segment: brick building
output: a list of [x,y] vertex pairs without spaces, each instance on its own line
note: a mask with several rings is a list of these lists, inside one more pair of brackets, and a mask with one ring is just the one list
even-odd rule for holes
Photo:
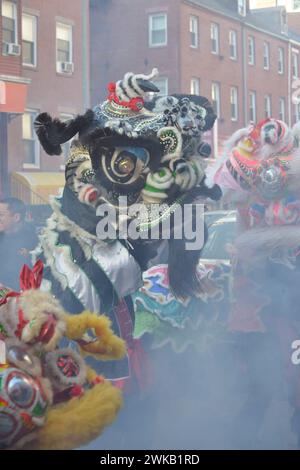
[[250,8],[254,9],[263,8],[276,7],[281,6],[285,6],[288,13],[289,12],[293,12],[300,11],[300,0],[250,0]]
[[138,0],[91,0],[91,95],[93,104],[105,97],[106,83],[120,78],[126,71],[147,72],[156,66],[161,70],[158,85],[163,93],[171,93],[178,92],[202,94],[212,99],[219,118],[218,125],[220,142],[238,128],[253,120],[260,119],[270,115],[284,119],[291,124],[300,119],[300,107],[292,102],[293,85],[299,73],[300,36],[288,30],[286,10],[283,6],[261,10],[250,10],[248,1],[240,0]]
[[[0,0],[0,39],[2,46],[0,53],[0,79],[2,89],[8,91],[9,83],[22,84],[27,88],[25,102],[22,109],[0,107],[2,122],[7,121],[7,151],[2,160],[2,182],[12,180],[11,188],[13,193],[20,192],[24,185],[23,198],[26,187],[34,190],[34,186],[40,186],[39,193],[47,195],[47,186],[55,185],[59,179],[63,181],[63,173],[59,174],[63,169],[65,155],[52,157],[47,156],[40,147],[33,129],[33,123],[36,116],[40,111],[47,111],[52,115],[67,119],[83,111],[89,104],[89,15],[88,0],[53,0],[49,1],[39,0]],[[4,134],[4,124],[2,124],[2,134]]]

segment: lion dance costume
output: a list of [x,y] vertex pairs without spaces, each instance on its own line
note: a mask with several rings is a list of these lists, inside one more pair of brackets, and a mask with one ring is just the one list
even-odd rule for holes
[[[217,185],[211,188],[206,187],[203,159],[211,154],[210,146],[202,140],[203,133],[213,127],[216,117],[210,104],[205,98],[197,96],[176,95],[164,97],[155,96],[159,91],[152,81],[159,74],[155,68],[150,76],[129,73],[121,80],[108,86],[109,94],[107,100],[85,114],[67,123],[54,120],[47,114],[41,114],[36,121],[36,129],[41,143],[49,155],[61,153],[61,145],[78,134],[78,140],[74,140],[66,167],[66,183],[62,198],[55,200],[53,206],[54,212],[41,239],[41,244],[35,255],[45,264],[43,288],[51,291],[68,311],[76,315],[85,309],[96,312],[102,312],[110,318],[114,332],[127,342],[127,355],[124,360],[100,366],[91,360],[90,364],[110,379],[119,380],[129,378],[130,370],[139,383],[143,382],[139,358],[144,356],[139,339],[133,337],[136,312],[131,296],[143,286],[143,273],[154,265],[164,264],[168,270],[168,288],[180,298],[200,289],[197,267],[201,249],[194,252],[185,250],[185,240],[177,240],[171,235],[171,240],[147,240],[141,235],[138,240],[131,238],[121,239],[122,225],[135,221],[139,234],[146,233],[166,219],[172,221],[175,208],[200,197],[221,198],[221,191]],[[100,211],[104,208],[115,210],[119,216],[114,225],[116,236],[98,237],[97,226],[106,219]],[[123,215],[120,206],[120,197],[125,197],[128,208],[138,204],[145,209],[142,215]],[[152,204],[159,204],[161,209],[156,212],[151,211]]]
[[292,130],[283,122],[273,119],[267,119],[235,133],[227,144],[224,156],[212,170],[209,179],[211,184],[220,184],[226,202],[236,205],[238,210],[238,228],[234,248],[233,273],[233,292],[234,296],[229,323],[230,331],[235,335],[240,346],[240,351],[246,362],[252,390],[257,390],[251,399],[250,392],[248,403],[241,413],[241,420],[256,416],[253,420],[253,427],[248,426],[253,438],[272,399],[287,387],[289,400],[294,409],[293,425],[300,442],[300,388],[299,371],[291,362],[291,345],[299,335],[299,290],[298,286],[300,234],[300,148],[299,143],[300,127],[297,123]]
[[[0,443],[2,447],[71,448],[81,445],[97,437],[105,426],[113,421],[121,404],[120,389],[129,382],[128,378],[141,387],[145,386],[144,369],[147,361],[140,340],[134,337],[135,311],[132,296],[143,284],[143,273],[153,266],[163,264],[168,268],[168,290],[179,298],[201,291],[201,280],[198,274],[198,263],[202,248],[194,252],[185,251],[185,240],[146,240],[142,236],[137,239],[121,237],[123,226],[134,221],[139,233],[145,233],[166,219],[171,220],[171,233],[174,228],[173,216],[175,208],[200,197],[221,198],[221,190],[216,184],[211,189],[206,186],[202,159],[210,155],[211,149],[202,139],[203,133],[213,127],[216,117],[209,102],[204,97],[180,95],[148,98],[159,91],[152,81],[159,73],[154,69],[150,76],[127,73],[123,80],[110,84],[108,99],[83,115],[64,123],[44,113],[38,116],[35,126],[41,144],[49,155],[61,154],[61,145],[74,137],[65,170],[66,182],[62,196],[53,201],[53,214],[40,238],[40,244],[34,253],[35,269],[22,273],[21,293],[15,293],[4,290],[0,315],[1,336],[7,348],[7,361],[0,368]],[[122,214],[119,197],[125,197],[129,208],[138,202],[145,210],[142,214]],[[115,223],[109,220],[106,236],[99,236],[99,224],[105,222],[105,211],[113,209],[118,216]],[[156,202],[163,207],[153,214],[150,206]],[[41,270],[41,263],[44,268],[43,278],[35,272]],[[118,389],[105,379],[114,380]]]
[[[21,292],[17,293],[5,288],[1,288],[0,309],[0,339],[5,345],[5,361],[0,367],[0,449],[71,449],[90,441],[98,436],[104,428],[113,422],[122,403],[121,392],[86,365],[84,358],[92,354],[97,360],[120,359],[125,353],[125,346],[122,340],[112,333],[108,318],[87,312],[83,312],[75,318],[64,311],[57,300],[50,294],[39,291],[42,276],[43,266],[41,262],[37,262],[32,271],[25,265],[21,274]],[[77,351],[70,348],[59,348],[59,342],[64,337],[74,340],[78,346]],[[89,328],[93,328],[96,338],[92,346],[84,343],[81,339]]]

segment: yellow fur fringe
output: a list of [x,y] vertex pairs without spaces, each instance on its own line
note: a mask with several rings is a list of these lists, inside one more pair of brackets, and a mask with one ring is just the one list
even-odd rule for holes
[[85,393],[83,397],[78,398],[74,398],[68,402],[54,407],[49,411],[45,427],[40,430],[37,436],[37,441],[35,445],[30,444],[27,448],[41,450],[67,450],[74,449],[87,443],[97,438],[107,426],[111,425],[116,418],[118,412],[122,405],[122,399],[121,392],[109,382],[103,382]]
[[120,359],[125,355],[126,351],[125,342],[114,334],[111,328],[111,322],[106,316],[99,316],[86,311],[78,315],[68,316],[64,317],[67,325],[66,335],[69,339],[76,340],[81,339],[88,329],[93,329],[99,340],[96,341],[81,347],[82,351],[86,355],[92,355],[101,360],[107,360]]

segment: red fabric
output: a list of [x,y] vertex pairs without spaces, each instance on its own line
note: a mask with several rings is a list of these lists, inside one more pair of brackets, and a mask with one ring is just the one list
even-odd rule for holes
[[23,330],[28,323],[29,323],[28,321],[24,319],[24,313],[22,309],[19,309],[18,312],[19,321],[17,327],[16,332],[15,330],[15,334],[20,340]]
[[[125,300],[123,298],[119,303],[115,310],[115,312],[120,328],[121,336],[126,342],[128,350],[129,361],[132,372],[132,376],[136,381],[141,391],[142,390],[147,390],[153,382],[153,373],[151,363],[148,356],[143,348],[140,340],[133,339],[133,326],[130,314]],[[115,386],[126,392],[130,393],[133,384],[128,379],[124,380],[114,381]]]
[[24,265],[21,271],[20,276],[20,287],[22,291],[28,290],[31,289],[38,289],[40,286],[42,281],[43,271],[43,264],[41,260],[38,260],[34,266],[32,270],[26,265]]
[[141,110],[141,109],[144,105],[144,99],[140,97],[132,98],[129,102],[125,101],[121,101],[116,94],[116,84],[112,83],[111,82],[108,86],[109,95],[108,98],[109,101],[113,101],[119,105],[130,109],[137,112]]
[[129,351],[129,356],[130,362],[140,390],[144,391],[148,389],[153,383],[153,374],[152,365],[148,355],[145,351],[142,345],[140,340],[133,340],[133,348],[129,348],[128,353]]

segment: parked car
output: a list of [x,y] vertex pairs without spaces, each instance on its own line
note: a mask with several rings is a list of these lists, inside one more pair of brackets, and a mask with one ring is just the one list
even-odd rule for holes
[[221,264],[230,266],[230,250],[235,237],[236,221],[237,216],[236,211],[216,211],[214,212],[207,212],[205,215],[205,219],[208,229],[208,238],[205,246],[202,251],[201,258],[201,262],[206,265],[219,265]]

